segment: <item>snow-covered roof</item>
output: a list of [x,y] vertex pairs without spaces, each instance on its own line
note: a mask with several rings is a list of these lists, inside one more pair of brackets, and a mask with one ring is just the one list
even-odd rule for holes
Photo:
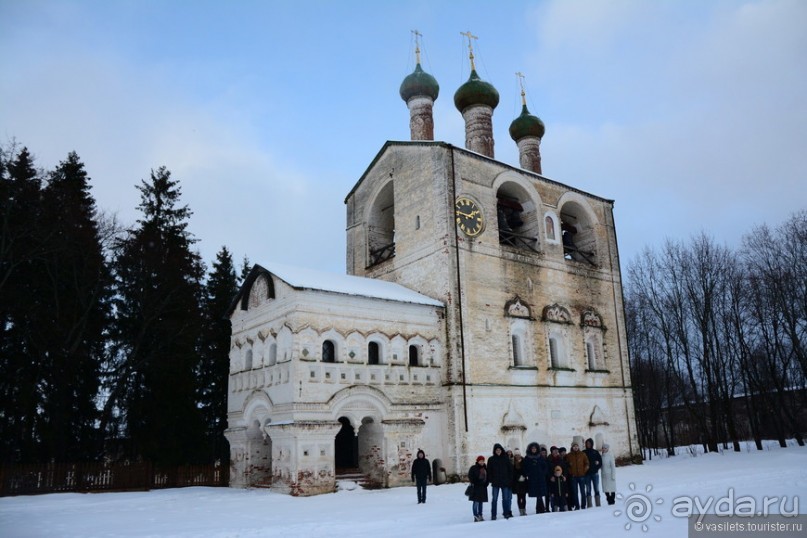
[[442,302],[395,283],[381,280],[342,274],[332,273],[274,263],[262,264],[262,267],[296,289],[307,289],[394,301],[443,307]]

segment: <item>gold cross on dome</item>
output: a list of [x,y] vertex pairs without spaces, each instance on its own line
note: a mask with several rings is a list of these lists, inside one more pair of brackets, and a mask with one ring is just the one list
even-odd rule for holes
[[518,77],[521,91],[522,103],[522,105],[526,105],[525,93],[523,81],[525,79],[525,75],[524,74],[520,72],[515,72],[516,76]]
[[478,36],[473,35],[470,31],[465,32],[459,32],[464,36],[468,38],[469,55],[471,67],[471,70],[474,71],[475,70],[474,57],[472,45],[472,40],[478,39]]
[[416,46],[415,52],[416,54],[416,63],[420,65],[420,49],[419,45],[420,39],[423,35],[417,30],[411,30],[412,34],[414,35]]

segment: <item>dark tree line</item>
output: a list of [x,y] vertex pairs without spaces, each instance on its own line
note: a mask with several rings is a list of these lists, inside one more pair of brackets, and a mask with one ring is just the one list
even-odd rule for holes
[[88,176],[79,157],[73,152],[52,171],[38,170],[28,149],[13,146],[0,149],[0,463],[97,461],[103,459],[147,460],[159,464],[205,463],[228,458],[229,452],[223,433],[225,429],[230,325],[225,313],[240,284],[228,248],[221,248],[209,274],[194,246],[196,240],[187,229],[191,210],[181,203],[181,187],[163,167],[139,184],[141,218],[127,229],[97,209]]
[[627,274],[626,310],[631,356],[631,371],[640,442],[644,448],[665,448],[671,455],[674,446],[699,442],[709,451],[717,451],[720,445],[740,451],[740,440],[753,439],[760,450],[762,438],[773,437],[784,447],[788,438],[794,438],[802,446],[807,420],[807,264],[807,211],[800,211],[773,231],[766,226],[755,227],[744,238],[742,247],[733,252],[702,233],[687,244],[668,242],[658,251],[647,249],[630,264]]

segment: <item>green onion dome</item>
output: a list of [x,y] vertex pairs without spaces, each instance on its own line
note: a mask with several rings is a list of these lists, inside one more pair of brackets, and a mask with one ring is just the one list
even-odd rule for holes
[[475,70],[472,70],[469,80],[459,87],[454,96],[455,107],[461,112],[471,105],[487,105],[494,108],[499,104],[499,95],[493,85],[480,79]]
[[509,128],[509,132],[512,139],[517,142],[519,140],[527,136],[534,136],[540,138],[544,137],[545,129],[545,125],[537,116],[530,114],[525,103],[522,109],[521,115],[512,122]]
[[414,71],[403,80],[399,92],[402,99],[406,102],[411,98],[415,96],[425,96],[429,97],[433,100],[437,99],[439,92],[439,86],[435,78],[431,75],[425,72],[418,63]]

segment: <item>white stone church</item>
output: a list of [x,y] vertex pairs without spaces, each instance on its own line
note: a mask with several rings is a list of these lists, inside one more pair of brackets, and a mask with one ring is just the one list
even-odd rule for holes
[[466,125],[465,148],[434,140],[432,106],[440,91],[436,80],[418,66],[401,84],[400,93],[410,111],[411,141],[386,141],[347,196],[347,276],[270,264],[255,265],[233,303],[227,435],[231,449],[230,486],[262,485],[297,496],[333,492],[338,473],[351,470],[382,487],[410,484],[410,466],[419,447],[448,474],[465,474],[477,454],[488,455],[495,442],[524,451],[529,442],[570,447],[573,437],[594,438],[598,446],[607,441],[616,457],[631,459],[639,454],[629,373],[621,278],[612,201],[542,176],[540,150],[545,125],[525,107],[509,132],[519,149],[519,167],[495,160],[492,115],[500,97],[493,86],[477,77],[471,54],[471,77],[453,96]]

